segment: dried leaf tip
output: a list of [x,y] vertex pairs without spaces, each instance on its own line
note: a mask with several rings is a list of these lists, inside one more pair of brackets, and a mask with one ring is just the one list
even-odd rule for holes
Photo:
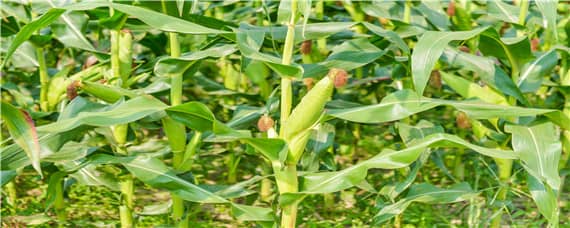
[[274,120],[269,116],[267,115],[263,115],[258,121],[257,125],[258,129],[262,132],[265,132],[272,128],[273,128],[274,124]]
[[337,68],[334,68],[330,70],[328,75],[334,82],[335,87],[338,88],[342,87],[347,84],[348,80],[348,74],[345,70]]

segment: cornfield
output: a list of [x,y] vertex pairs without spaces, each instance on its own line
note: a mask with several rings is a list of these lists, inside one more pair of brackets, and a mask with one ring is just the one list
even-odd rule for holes
[[569,186],[565,180],[570,170],[570,3],[556,0],[412,0],[326,1],[322,0],[184,1],[63,1],[51,0],[31,1],[5,0],[1,2],[1,184],[1,227],[432,227],[570,227]]

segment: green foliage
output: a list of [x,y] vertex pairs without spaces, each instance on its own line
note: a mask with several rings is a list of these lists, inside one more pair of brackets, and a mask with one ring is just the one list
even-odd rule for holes
[[568,225],[568,185],[564,183],[568,172],[570,140],[570,64],[568,56],[570,6],[556,1],[417,1],[255,1],[109,1],[2,3],[1,168],[3,226],[108,226],[207,227],[223,225],[277,227],[395,226],[458,226],[481,227],[520,226],[555,227]]

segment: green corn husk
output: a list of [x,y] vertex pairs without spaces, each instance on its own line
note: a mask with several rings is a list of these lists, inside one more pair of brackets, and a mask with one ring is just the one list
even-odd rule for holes
[[309,139],[311,134],[311,130],[307,130],[303,132],[302,132],[297,135],[292,139],[288,141],[289,153],[287,157],[287,162],[290,164],[297,164],[303,153],[306,145]]
[[306,130],[316,123],[321,115],[326,103],[332,95],[334,87],[334,81],[330,76],[330,72],[328,76],[323,78],[305,95],[299,104],[295,107],[286,123],[282,123],[282,136],[285,140],[289,141],[295,137],[298,134]]
[[105,85],[98,83],[86,81],[81,81],[79,87],[82,91],[87,93],[106,102],[113,103],[117,101],[123,96],[130,97],[134,97],[138,95],[131,91],[117,87]]

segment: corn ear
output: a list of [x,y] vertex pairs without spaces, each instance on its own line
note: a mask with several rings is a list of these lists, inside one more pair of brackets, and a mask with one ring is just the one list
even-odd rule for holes
[[63,96],[66,92],[67,87],[66,84],[66,78],[67,74],[74,68],[71,66],[67,66],[52,77],[49,83],[49,90],[48,88],[49,93],[47,95],[48,106],[48,110],[54,110],[57,105],[61,100],[64,96]]
[[290,164],[297,164],[303,153],[306,145],[309,139],[311,134],[311,130],[307,130],[298,134],[292,139],[288,141],[289,153],[287,157],[287,163]]
[[318,120],[321,115],[325,105],[332,95],[334,87],[334,79],[330,76],[335,74],[333,69],[329,75],[320,80],[302,99],[300,103],[295,107],[286,123],[282,123],[282,136],[285,140],[289,141],[298,134],[308,129]]
[[87,93],[106,102],[113,103],[117,101],[124,96],[131,97],[135,97],[136,93],[122,88],[105,85],[98,83],[86,81],[79,82],[79,87],[82,91]]

